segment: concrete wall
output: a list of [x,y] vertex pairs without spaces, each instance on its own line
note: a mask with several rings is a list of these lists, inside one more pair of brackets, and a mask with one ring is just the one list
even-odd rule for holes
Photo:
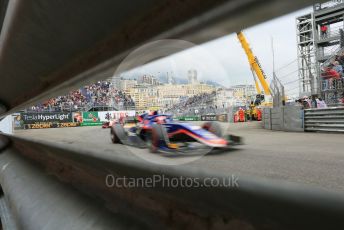
[[271,109],[269,108],[264,108],[263,111],[262,116],[262,120],[263,128],[267,129],[271,129]]
[[290,106],[290,107],[268,108],[264,108],[263,115],[263,127],[266,129],[276,130],[287,131],[297,131],[302,132],[304,131],[303,118],[303,111],[300,107],[294,106]]
[[301,109],[301,107],[295,107],[284,107],[284,122],[284,130],[287,131],[296,131],[303,132],[304,130],[304,110]]
[[272,108],[271,111],[271,129],[274,130],[283,130],[283,107],[279,107],[281,108]]

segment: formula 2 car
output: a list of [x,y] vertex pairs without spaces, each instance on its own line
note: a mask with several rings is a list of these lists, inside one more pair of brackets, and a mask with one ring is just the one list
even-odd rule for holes
[[113,124],[117,122],[116,120],[109,120],[111,121],[106,121],[102,123],[102,128],[111,128]]
[[129,124],[129,123],[133,124],[134,122],[136,125],[136,118],[134,117],[122,117],[124,118],[117,119],[113,119],[109,121],[106,121],[102,123],[102,128],[110,128],[114,125],[112,124],[118,123],[122,124],[124,123]]
[[111,139],[113,143],[120,143],[141,148],[149,148],[151,152],[170,151],[186,150],[192,148],[190,143],[196,142],[211,148],[222,149],[227,149],[233,145],[241,143],[241,139],[237,136],[229,135],[223,138],[221,126],[216,122],[207,122],[200,126],[187,123],[180,123],[174,122],[171,115],[157,115],[159,114],[149,115],[145,114],[138,117],[138,121],[135,126],[131,125],[115,123],[111,128]]

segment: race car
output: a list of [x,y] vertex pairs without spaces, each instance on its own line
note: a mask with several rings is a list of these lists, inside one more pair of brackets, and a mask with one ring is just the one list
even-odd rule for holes
[[102,123],[102,128],[110,128],[114,125],[112,124],[119,122],[116,120],[112,120],[110,121],[106,121]]
[[151,152],[155,153],[161,151],[183,151],[195,147],[190,143],[198,143],[204,146],[207,146],[211,148],[222,149],[227,149],[233,145],[241,143],[240,137],[229,135],[225,138],[222,134],[222,130],[218,122],[207,122],[200,126],[194,124],[174,122],[171,115],[163,114],[152,114],[154,115],[143,114],[137,118],[137,122],[135,126],[124,123],[123,125],[118,123],[114,124],[111,128],[111,139],[113,143],[118,143],[143,148],[149,148]]
[[122,124],[126,123],[127,124],[132,123],[136,123],[136,118],[134,117],[124,117],[126,118],[115,119],[108,121],[103,122],[102,124],[102,128],[110,128],[114,125],[112,124],[118,123]]

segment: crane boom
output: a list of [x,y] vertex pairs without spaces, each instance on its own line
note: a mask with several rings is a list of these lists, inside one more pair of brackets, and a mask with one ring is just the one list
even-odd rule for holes
[[259,83],[254,73],[252,67],[251,69],[251,73],[252,71],[253,78],[255,82],[255,86],[258,94],[261,94],[262,93],[260,88]]
[[[266,80],[266,76],[263,70],[262,69],[260,64],[256,56],[255,56],[250,48],[248,43],[242,31],[241,31],[237,33],[237,36],[248,58],[249,63],[251,68],[255,73],[258,78],[261,85],[264,91],[264,94],[267,95],[271,95],[270,89],[268,84]],[[256,78],[255,79],[255,83],[257,91],[258,94],[260,90],[259,85]]]

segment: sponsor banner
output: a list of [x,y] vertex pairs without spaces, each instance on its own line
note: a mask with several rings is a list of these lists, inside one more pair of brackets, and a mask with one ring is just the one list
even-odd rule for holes
[[184,117],[178,117],[177,119],[180,121],[199,121],[199,117],[197,116],[186,116]]
[[217,116],[215,115],[202,115],[201,118],[202,121],[216,121],[217,120]]
[[103,122],[115,119],[119,119],[123,117],[135,117],[135,111],[108,111],[100,112],[96,111],[92,112],[81,112],[65,113],[61,112],[53,113],[23,113],[19,114],[13,118],[13,121],[15,128],[33,129],[52,128],[72,127],[83,126],[100,126]]
[[228,118],[227,114],[219,114],[221,115],[217,115],[217,121],[224,122],[228,122]]
[[81,125],[79,126],[100,126],[104,123],[102,122],[84,122],[79,124]]
[[134,110],[130,110],[128,111],[106,111],[98,112],[98,116],[101,122],[103,122],[116,119],[116,120],[120,120],[122,118],[129,117],[133,117],[135,116],[135,112]]
[[79,123],[71,122],[58,123],[48,122],[40,122],[42,123],[28,124],[24,124],[24,129],[38,129],[51,128],[55,128],[72,127],[77,127],[81,125]]
[[147,113],[151,112],[149,111],[151,110],[140,110],[136,111],[137,116],[138,115],[141,115]]
[[98,113],[99,112],[83,112],[82,115],[82,121],[81,126],[93,126],[102,125],[102,121],[101,123]]
[[56,112],[52,113],[21,113],[21,121],[22,119],[24,125],[26,124],[30,124],[45,123],[49,122],[54,123],[65,123],[72,122],[72,113],[68,112]]
[[13,120],[13,127],[15,130],[19,129],[23,129],[24,127],[24,123],[22,119],[21,118],[21,114],[19,113],[14,113],[16,114],[12,114]]
[[83,113],[81,112],[73,112],[72,115],[73,122],[78,123],[79,123],[79,124],[83,122]]

